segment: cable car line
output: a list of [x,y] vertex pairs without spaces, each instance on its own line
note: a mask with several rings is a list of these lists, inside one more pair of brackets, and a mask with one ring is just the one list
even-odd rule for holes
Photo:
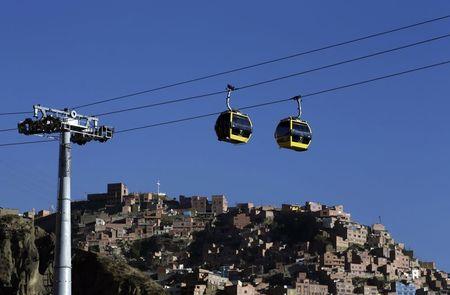
[[[450,34],[447,34],[412,43],[389,49],[376,52],[362,56],[319,67],[274,78],[267,80],[261,81],[235,88],[234,91],[242,90],[259,86],[294,77],[303,75],[322,70],[370,58],[389,53],[417,46],[450,37]],[[198,99],[226,93],[228,90],[218,91],[200,94],[177,99],[168,100],[134,107],[116,110],[97,114],[93,115],[98,117],[133,111],[165,105]],[[16,130],[16,128],[8,128],[6,129],[0,129],[0,133]]]
[[[318,95],[325,93],[332,92],[365,84],[398,76],[440,66],[445,65],[450,63],[450,60],[445,61],[420,67],[415,68],[391,74],[381,76],[357,82],[343,85],[314,92],[302,95],[302,99]],[[159,126],[188,121],[218,115],[222,112],[215,112],[207,114],[190,117],[174,120],[152,124],[115,131],[115,133],[124,133],[142,129],[150,128]],[[291,97],[287,98],[260,103],[247,106],[240,108],[240,110],[257,108],[260,107],[276,104],[293,100],[294,98]]]
[[0,116],[15,115],[28,114],[31,112],[29,111],[24,111],[20,112],[8,112],[0,113]]
[[14,146],[23,145],[31,144],[46,143],[58,141],[55,139],[53,140],[46,140],[30,141],[22,142],[4,143],[0,144],[0,147]]
[[186,101],[213,96],[220,94],[223,94],[227,92],[226,90],[220,90],[222,91],[218,91],[207,93],[191,96],[178,99],[168,100],[150,104],[142,105],[140,106],[123,109],[116,110],[97,114],[93,115],[97,117],[103,116],[132,111],[148,108],[159,106],[163,105],[176,103]]
[[[235,88],[235,91],[251,88],[298,76],[303,75],[322,70],[370,58],[389,53],[413,47],[450,37],[450,34],[447,34],[412,43],[389,49],[380,51],[335,63],[290,74],[250,84]],[[163,101],[134,107],[121,109],[97,114],[93,115],[99,117],[109,115],[133,111],[169,104],[177,103],[191,100],[213,96],[226,93],[228,91],[224,90],[222,91],[218,91],[176,99]]]
[[17,131],[17,128],[8,128],[6,129],[0,129],[0,132],[6,132],[13,131]]
[[338,47],[362,41],[373,38],[416,27],[450,18],[449,14],[444,16],[435,18],[388,30],[375,33],[349,40],[333,44],[328,45],[314,49],[304,51],[278,58],[268,60],[253,64],[219,72],[195,78],[177,82],[145,90],[135,92],[115,97],[100,100],[80,105],[73,107],[74,109],[78,109],[113,101],[119,100],[160,90],[208,79],[233,73],[258,67],[269,64],[278,62],[289,59]]
[[[253,68],[297,57],[330,49],[358,42],[405,30],[440,21],[450,18],[450,15],[445,15],[440,17],[434,18],[419,22],[375,33],[349,40],[340,42],[309,50],[300,52],[282,57],[268,60],[261,62],[216,73],[182,81],[153,88],[106,99],[99,100],[94,102],[80,105],[73,107],[73,109],[78,109],[91,106],[135,96],[169,88],[199,81],[228,74]],[[0,116],[17,115],[27,114],[31,112],[28,111],[23,111],[19,112],[6,112],[0,113]]]
[[121,130],[115,132],[116,134],[120,133],[124,133],[137,130],[150,128],[160,126],[172,124],[182,122],[189,121],[197,119],[220,115],[221,112],[214,112],[212,113],[211,113],[195,116],[184,118],[173,120],[158,123],[142,126]]
[[[420,71],[445,65],[450,64],[450,60],[446,60],[441,62],[428,65],[390,74],[377,77],[353,83],[343,85],[318,91],[302,95],[302,99],[309,97],[316,96],[322,94],[366,84],[373,82]],[[212,113],[205,114],[157,123],[141,126],[115,131],[116,134],[129,132],[144,129],[167,125],[172,124],[189,121],[197,119],[220,115],[221,111]],[[249,109],[272,105],[294,100],[298,97],[296,96],[282,99],[265,102],[247,106],[240,108],[241,110],[245,109]],[[40,143],[44,143],[56,141],[57,140],[42,140],[38,141],[19,142],[11,143],[6,143],[0,144],[0,147],[23,145],[29,144]]]
[[285,79],[293,77],[300,75],[309,73],[329,68],[349,63],[369,58],[384,54],[393,52],[412,47],[431,42],[450,37],[450,34],[444,35],[429,39],[409,44],[394,48],[377,52],[367,55],[351,59],[320,67],[301,72],[291,74],[275,78],[268,80],[247,85],[242,87],[239,87],[235,90],[239,90],[253,87]]

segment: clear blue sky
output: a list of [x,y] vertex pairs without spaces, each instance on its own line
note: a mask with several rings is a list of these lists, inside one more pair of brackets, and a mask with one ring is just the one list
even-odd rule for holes
[[[232,203],[250,201],[260,204],[302,203],[312,200],[328,204],[343,204],[356,220],[366,224],[376,222],[379,216],[395,238],[415,250],[418,258],[437,261],[439,267],[450,271],[449,236],[450,186],[450,138],[449,65],[439,68],[315,97],[304,101],[304,116],[312,125],[314,136],[310,152],[298,153],[278,149],[273,139],[273,131],[278,120],[296,112],[295,103],[288,103],[249,111],[255,125],[254,136],[248,145],[239,147],[217,142],[213,129],[215,117],[121,135],[108,143],[73,147],[73,198],[84,198],[86,192],[104,191],[107,182],[124,181],[132,191],[155,191],[157,178],[161,180],[162,190],[175,197],[180,195],[225,193]],[[222,6],[209,1],[80,1],[70,4],[53,1],[6,1],[0,4],[0,112],[30,109],[35,102],[58,108],[119,95],[314,48],[450,13],[450,1],[411,1],[337,1],[228,1]],[[93,113],[224,89],[227,82],[238,86],[449,33],[450,24],[449,20],[231,75],[85,109],[84,113]],[[314,91],[448,59],[450,40],[447,39],[373,59],[234,93],[232,104],[236,107]],[[52,143],[0,149],[0,206],[16,207],[22,210],[47,208],[55,203],[58,146]],[[106,117],[101,121],[120,129],[225,109],[224,96],[216,97]],[[35,139],[13,133],[0,133],[0,143]],[[21,116],[0,117],[0,129],[14,126]]]

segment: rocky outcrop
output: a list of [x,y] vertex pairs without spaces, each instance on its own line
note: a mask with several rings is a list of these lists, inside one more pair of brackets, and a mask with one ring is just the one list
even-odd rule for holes
[[[0,295],[44,295],[51,294],[54,244],[54,235],[34,226],[33,221],[16,216],[10,215],[0,217]],[[72,271],[74,295],[106,294],[117,295],[131,294],[135,295],[164,294],[162,287],[153,281],[144,273],[131,267],[124,262],[114,260],[100,255],[75,249],[73,259],[73,267]]]
[[34,294],[38,295],[47,294],[43,278],[47,268],[44,264],[40,264],[40,255],[36,242],[49,235],[42,230],[34,227],[31,221],[12,215],[9,215],[0,217],[0,294],[16,294],[21,295]]

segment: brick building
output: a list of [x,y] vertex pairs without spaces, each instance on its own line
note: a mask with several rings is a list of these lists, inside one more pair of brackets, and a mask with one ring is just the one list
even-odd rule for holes
[[364,285],[363,290],[363,294],[366,295],[376,295],[381,294],[378,291],[377,287],[376,286]]
[[244,228],[251,223],[250,217],[246,214],[244,213],[240,213],[233,217],[233,226],[239,229],[243,229]]
[[322,210],[322,205],[320,203],[312,202],[306,202],[306,204],[305,206],[307,211],[310,212],[317,212],[321,210]]
[[123,197],[129,194],[128,189],[126,185],[122,183],[109,183],[111,184],[107,184],[107,191],[106,193],[102,193],[88,194],[87,197],[88,201],[102,201],[111,204],[119,204],[123,202]]
[[331,252],[326,252],[320,256],[320,260],[321,266],[328,267],[335,267],[344,266],[345,264],[345,257],[343,256],[339,257],[339,256]]
[[202,230],[204,229],[205,225],[203,222],[187,216],[184,216],[180,219],[178,219],[173,221],[171,233],[174,235],[179,236],[187,236],[191,235],[191,233]]
[[192,201],[191,197],[187,197],[183,195],[180,195],[179,198],[180,209],[191,209],[192,207]]
[[347,295],[354,294],[354,286],[351,278],[350,278],[347,277],[340,280],[336,280],[331,286],[331,290],[333,294],[340,295]]
[[363,225],[357,223],[351,222],[346,222],[340,221],[336,224],[335,229],[337,233],[337,234],[347,240],[349,244],[352,244],[363,245],[366,243],[368,234],[368,228]]
[[334,246],[337,252],[341,252],[347,250],[349,246],[349,245],[348,241],[343,238],[339,236],[335,236],[333,242],[334,242],[333,246]]
[[344,212],[344,208],[343,205],[335,205],[337,206],[328,207],[323,209],[319,211],[319,216],[322,217],[335,217],[341,220],[350,221],[350,214]]
[[354,277],[361,277],[365,275],[366,273],[366,267],[364,264],[358,263],[347,263],[345,268],[350,275]]
[[199,196],[192,196],[191,199],[191,208],[197,212],[204,213],[207,211],[208,201],[207,197]]
[[228,208],[228,203],[226,197],[223,195],[213,195],[212,198],[211,210],[215,215],[219,215],[224,213],[227,212]]
[[255,287],[250,284],[241,283],[240,281],[236,282],[238,283],[231,286],[226,286],[225,289],[225,294],[230,295],[253,295],[260,294],[256,291]]
[[306,273],[299,272],[295,285],[295,287],[298,295],[308,295],[312,294],[317,295],[324,295],[328,294],[328,286],[326,285],[322,285],[318,283],[307,278]]
[[406,255],[399,249],[392,249],[390,253],[390,258],[392,262],[393,265],[396,269],[407,270],[410,268],[410,258]]

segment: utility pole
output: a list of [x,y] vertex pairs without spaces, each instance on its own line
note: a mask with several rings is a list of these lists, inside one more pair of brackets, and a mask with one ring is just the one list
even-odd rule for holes
[[60,134],[58,178],[58,194],[56,220],[56,244],[54,266],[54,272],[53,295],[71,295],[71,283],[72,279],[71,272],[71,180],[71,142],[83,145],[92,140],[103,142],[111,139],[114,131],[113,128],[106,126],[98,126],[98,118],[94,117],[79,115],[74,110],[70,111],[68,109],[60,110],[43,107],[39,105],[34,105],[34,119],[28,118],[18,124],[18,132],[25,135]]

